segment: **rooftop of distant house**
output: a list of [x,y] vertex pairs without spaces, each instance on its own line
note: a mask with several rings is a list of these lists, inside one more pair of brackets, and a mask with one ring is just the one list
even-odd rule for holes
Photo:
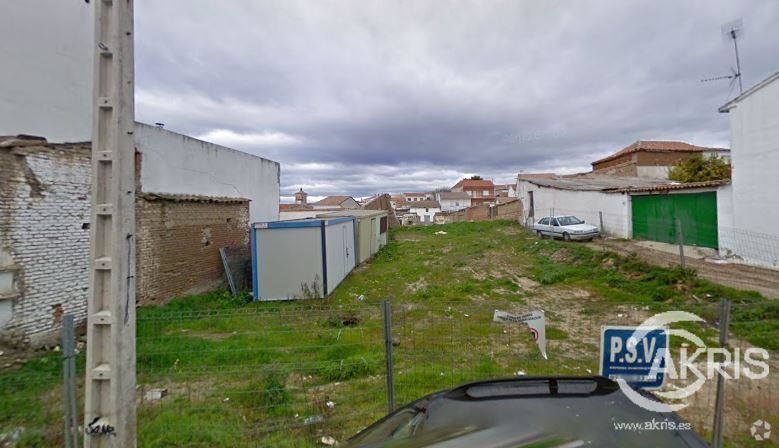
[[660,140],[639,140],[616,152],[608,156],[591,163],[593,166],[616,159],[625,155],[641,151],[650,152],[670,152],[691,153],[714,152],[728,152],[729,148],[707,147],[699,146],[680,141]]
[[350,199],[355,200],[350,196],[337,195],[333,196],[328,196],[314,203],[314,204],[318,205],[329,206],[337,206]]
[[453,188],[463,187],[461,188],[472,188],[495,187],[494,183],[490,180],[478,179],[461,179]]

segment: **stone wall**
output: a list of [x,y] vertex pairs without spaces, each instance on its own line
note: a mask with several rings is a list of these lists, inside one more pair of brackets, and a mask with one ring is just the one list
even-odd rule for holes
[[137,250],[136,254],[137,300],[140,305],[164,303],[174,297],[211,290],[224,281],[224,274],[219,252],[220,247],[249,245],[249,201],[244,199],[224,198],[208,198],[189,196],[169,196],[142,194],[136,199],[136,218]]

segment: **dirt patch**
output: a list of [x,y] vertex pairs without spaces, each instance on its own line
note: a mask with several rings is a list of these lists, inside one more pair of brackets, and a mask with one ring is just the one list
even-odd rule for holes
[[406,291],[411,294],[412,294],[422,289],[426,288],[428,284],[424,278],[425,277],[421,278],[415,282],[409,283],[406,287]]
[[558,263],[563,262],[568,260],[570,256],[570,252],[567,248],[563,248],[558,250],[549,256],[550,259]]
[[[756,291],[768,298],[779,299],[779,273],[775,270],[739,264],[717,264],[710,261],[689,257],[685,260],[687,267],[695,269],[700,277],[724,285],[739,289]],[[644,261],[651,264],[661,266],[675,266],[680,264],[679,258],[664,251],[654,249],[641,245],[634,241],[619,241],[607,240],[603,242],[586,243],[593,249],[602,250],[604,244],[607,249],[623,255],[635,254]]]
[[534,289],[540,285],[539,283],[531,279],[526,277],[522,277],[514,275],[510,277],[511,281],[522,289],[525,290],[530,290]]

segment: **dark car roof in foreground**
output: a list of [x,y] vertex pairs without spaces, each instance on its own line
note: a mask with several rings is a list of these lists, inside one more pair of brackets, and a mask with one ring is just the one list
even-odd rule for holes
[[[601,377],[523,377],[471,383],[427,396],[402,409],[418,409],[425,413],[413,437],[386,441],[365,443],[367,435],[387,418],[382,419],[356,436],[347,447],[421,447],[425,446],[450,447],[482,446],[487,447],[572,447],[579,446],[602,447],[620,446],[643,447],[707,447],[692,429],[677,429],[683,422],[676,413],[658,413],[646,410],[634,404],[624,395],[615,382]],[[617,430],[616,423],[641,424],[654,421],[666,429],[630,430]],[[667,429],[673,425],[676,429]]]

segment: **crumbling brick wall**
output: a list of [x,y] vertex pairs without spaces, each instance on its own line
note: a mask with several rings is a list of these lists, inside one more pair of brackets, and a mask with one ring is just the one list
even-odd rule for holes
[[[63,314],[73,314],[78,325],[86,320],[88,288],[91,157],[91,144],[50,144],[43,141],[11,141],[7,138],[0,141],[0,344],[19,346],[44,344],[58,340]],[[140,303],[160,302],[183,293],[209,288],[221,282],[224,276],[217,248],[223,245],[240,245],[248,242],[248,200],[193,197],[164,200],[158,196],[148,200],[139,197],[136,214],[137,254],[137,297]]]
[[485,204],[473,206],[459,211],[437,214],[436,219],[436,223],[448,223],[466,221],[481,221],[497,219],[518,219],[522,216],[523,208],[522,203],[519,199],[508,202],[491,206]]
[[73,314],[78,322],[83,321],[86,316],[89,246],[91,149],[89,143],[77,144],[48,144],[44,141],[31,141],[0,144],[0,342],[13,345],[40,344],[57,338],[63,313]]
[[212,289],[223,281],[224,276],[219,247],[247,245],[249,236],[249,200],[241,199],[165,196],[144,194],[137,197],[136,204],[137,251],[136,256],[137,300],[139,304],[163,303],[178,296]]

